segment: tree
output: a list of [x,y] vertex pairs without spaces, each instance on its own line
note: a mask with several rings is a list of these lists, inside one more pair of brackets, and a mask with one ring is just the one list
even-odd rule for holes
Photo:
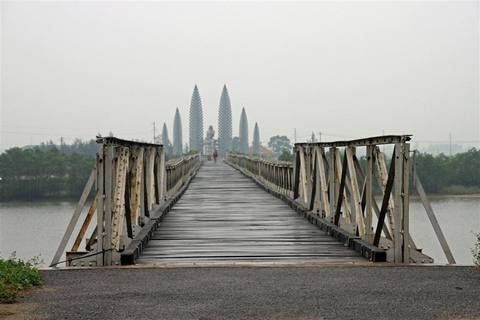
[[291,146],[290,141],[287,136],[282,136],[276,135],[278,136],[271,137],[269,142],[268,143],[268,148],[274,151],[275,153],[280,154],[284,149],[288,149],[288,150],[292,149],[292,144]]
[[242,151],[241,152],[240,142],[240,138],[238,137],[233,137],[232,142],[232,151],[236,151],[241,153]]
[[291,162],[293,161],[293,156],[292,152],[288,149],[283,149],[283,150],[282,154],[278,157],[278,160],[282,161],[286,161]]
[[82,154],[75,152],[70,155],[68,162],[67,188],[70,195],[76,196],[81,194],[92,170],[95,164],[95,157],[86,154]]

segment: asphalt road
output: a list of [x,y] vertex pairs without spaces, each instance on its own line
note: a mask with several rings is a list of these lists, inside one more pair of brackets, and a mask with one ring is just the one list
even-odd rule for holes
[[286,267],[219,267],[98,269],[42,271],[45,281],[43,288],[22,299],[21,303],[30,307],[22,314],[17,314],[7,318],[42,319],[264,319],[480,319],[480,268],[466,267],[423,266],[334,266]]

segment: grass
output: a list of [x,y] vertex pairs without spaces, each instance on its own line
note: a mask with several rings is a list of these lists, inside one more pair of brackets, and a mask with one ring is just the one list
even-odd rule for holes
[[29,288],[43,284],[43,280],[37,268],[42,263],[38,256],[26,261],[16,258],[15,251],[8,260],[0,259],[0,303],[12,303],[16,301],[17,295]]

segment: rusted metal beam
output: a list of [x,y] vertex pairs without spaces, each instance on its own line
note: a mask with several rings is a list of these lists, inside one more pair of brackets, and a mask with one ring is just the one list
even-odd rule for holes
[[395,148],[394,151],[391,162],[386,186],[383,198],[377,226],[375,235],[373,243],[374,246],[378,246],[380,241],[381,234],[386,214],[391,193],[393,186],[395,175],[395,163],[394,159],[395,155]]
[[391,135],[387,136],[378,136],[355,140],[341,141],[327,142],[305,143],[296,143],[294,147],[301,146],[305,147],[308,146],[333,147],[352,147],[374,145],[378,145],[399,143],[403,143],[407,142],[411,140],[411,135]]
[[90,207],[83,224],[72,247],[71,251],[77,251],[85,234],[90,223],[93,217],[93,215],[96,209],[98,201],[98,195],[95,195],[94,199]]
[[72,233],[79,218],[88,196],[94,184],[96,171],[97,170],[93,169],[90,175],[86,185],[83,191],[78,204],[71,219],[58,248],[50,265],[52,266],[57,264],[60,260],[60,258],[65,250]]
[[423,186],[413,166],[412,173],[413,171],[413,176],[415,183],[415,187],[419,195],[428,217],[431,223],[442,248],[447,259],[450,264],[457,264],[453,256],[449,246],[443,233],[436,217],[424,190]]
[[341,211],[345,186],[345,182],[347,173],[347,164],[348,166],[347,157],[347,152],[345,149],[344,154],[344,156],[342,168],[341,178],[339,188],[339,192],[337,202],[335,217],[334,223],[337,227],[339,224],[339,222]]

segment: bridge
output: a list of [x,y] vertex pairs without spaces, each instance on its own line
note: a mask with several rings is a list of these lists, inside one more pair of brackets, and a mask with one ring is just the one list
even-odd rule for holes
[[[98,149],[95,165],[51,265],[55,266],[62,262],[71,267],[146,264],[168,265],[189,264],[313,263],[346,262],[434,263],[433,259],[427,255],[418,247],[409,231],[409,196],[411,188],[416,188],[449,263],[455,262],[418,177],[410,148],[411,135],[371,137],[359,140],[294,144],[294,162],[257,158],[242,154],[227,152],[222,162],[203,161],[200,153],[185,155],[178,159],[165,160],[165,151],[162,145],[133,142],[111,137],[97,139]],[[65,251],[89,196],[93,197],[90,208],[70,250]],[[389,165],[385,155],[381,146],[389,146],[393,151]],[[91,223],[95,226],[89,237],[85,237]],[[378,204],[375,196],[382,198]],[[65,253],[65,261],[59,261]],[[86,247],[80,250],[83,241]]]

